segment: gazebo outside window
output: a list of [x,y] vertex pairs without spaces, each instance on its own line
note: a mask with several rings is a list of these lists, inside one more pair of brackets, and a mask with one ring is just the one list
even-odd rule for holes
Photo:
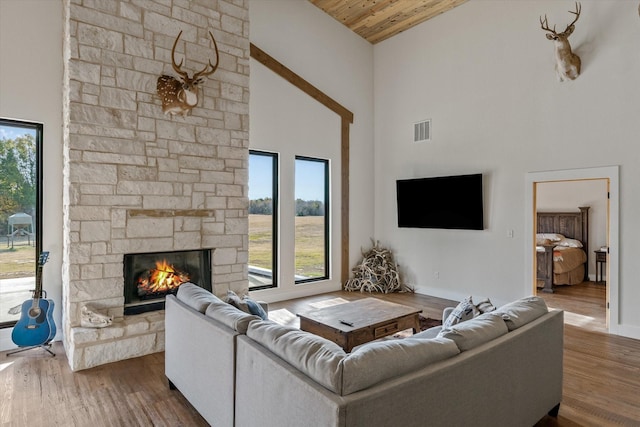
[[25,213],[17,213],[8,217],[8,223],[7,246],[13,248],[16,243],[26,239],[27,244],[30,245],[35,244],[35,235],[32,217]]

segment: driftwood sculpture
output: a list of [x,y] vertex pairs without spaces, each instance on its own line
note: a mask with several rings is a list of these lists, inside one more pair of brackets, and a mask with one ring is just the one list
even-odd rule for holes
[[379,247],[379,243],[372,240],[373,246],[368,252],[362,251],[363,259],[360,264],[352,269],[354,277],[346,281],[344,288],[347,291],[378,292],[387,293],[407,291],[412,291],[401,284],[398,267],[394,260],[393,254],[387,249]]
[[112,325],[113,317],[101,313],[96,309],[90,306],[83,306],[81,310],[81,326],[89,328],[102,328]]

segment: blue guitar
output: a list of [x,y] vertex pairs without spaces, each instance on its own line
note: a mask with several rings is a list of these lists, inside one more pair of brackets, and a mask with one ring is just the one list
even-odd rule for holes
[[36,288],[33,292],[33,298],[22,303],[21,318],[16,324],[12,332],[12,340],[18,347],[35,346],[40,346],[46,344],[52,340],[56,333],[56,329],[53,317],[54,304],[53,300],[47,299],[46,294],[42,289],[42,269],[48,258],[50,252],[46,251],[41,253],[38,261],[38,265],[36,275]]

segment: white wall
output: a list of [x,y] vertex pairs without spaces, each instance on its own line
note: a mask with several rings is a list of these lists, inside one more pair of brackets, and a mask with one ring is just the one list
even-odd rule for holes
[[[251,60],[250,111],[250,148],[279,152],[281,159],[281,196],[280,288],[255,292],[260,299],[272,301],[341,289],[340,277],[340,117],[257,62]],[[308,2],[295,0],[250,0],[250,41],[353,113],[355,122],[350,126],[350,268],[362,258],[361,247],[370,247],[373,230],[373,97],[373,46]],[[290,165],[295,154],[331,158],[332,200],[332,272],[330,281],[295,286],[293,282],[293,265],[287,255],[293,253],[293,230],[288,226],[292,223],[293,211],[286,206],[293,206],[293,169]]]
[[[376,235],[394,250],[407,279],[422,293],[455,299],[470,295],[488,295],[499,304],[522,296],[524,263],[525,177],[528,172],[620,165],[620,297],[619,321],[629,335],[640,337],[640,313],[635,308],[640,301],[635,259],[640,255],[640,226],[637,215],[640,210],[640,149],[638,145],[640,100],[640,23],[637,1],[582,1],[582,14],[569,41],[582,59],[582,74],[574,81],[558,82],[554,73],[553,46],[539,26],[539,15],[548,14],[549,22],[561,28],[573,18],[566,11],[573,8],[573,2],[484,0],[469,2],[374,47],[375,107]],[[394,182],[398,178],[478,172],[485,173],[485,231],[397,229],[396,223]],[[412,122],[432,118],[433,142],[417,145],[411,142]],[[507,237],[507,230],[514,230],[514,238]]]
[[608,182],[604,179],[596,180],[566,181],[538,183],[536,189],[536,210],[542,212],[577,212],[579,206],[589,206],[589,247],[585,248],[588,258],[588,269],[590,280],[595,280],[596,272],[595,255],[594,251],[607,244],[607,200]]
[[[62,77],[63,69],[62,47],[63,9],[61,1],[38,0],[0,0],[0,117],[43,123],[43,167],[44,179],[43,204],[43,249],[50,252],[49,260],[43,269],[43,288],[54,301],[54,322],[61,326],[61,303],[62,285],[61,281],[62,241]],[[0,351],[14,347],[10,337],[11,329],[0,329]],[[60,327],[58,333],[56,340],[60,338]]]

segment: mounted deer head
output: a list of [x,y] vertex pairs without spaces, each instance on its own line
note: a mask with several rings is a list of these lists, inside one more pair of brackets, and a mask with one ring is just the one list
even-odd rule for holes
[[180,114],[186,116],[198,102],[198,86],[205,81],[204,77],[211,75],[216,71],[219,63],[219,53],[215,39],[211,31],[209,33],[213,42],[216,54],[216,63],[214,66],[210,60],[204,68],[190,77],[187,72],[180,69],[184,61],[182,59],[178,65],[175,60],[175,49],[182,32],[181,30],[173,45],[171,54],[173,70],[180,75],[179,80],[170,75],[163,75],[158,78],[157,83],[157,92],[162,101],[162,108],[164,113],[173,115]]
[[566,78],[573,80],[580,74],[581,62],[580,57],[572,52],[568,39],[575,29],[575,24],[580,15],[581,9],[580,3],[576,2],[576,11],[568,11],[576,17],[566,28],[563,32],[557,33],[554,25],[553,29],[549,28],[546,14],[544,20],[540,17],[541,28],[547,32],[546,37],[554,42],[555,48],[556,70],[559,80],[563,82]]

